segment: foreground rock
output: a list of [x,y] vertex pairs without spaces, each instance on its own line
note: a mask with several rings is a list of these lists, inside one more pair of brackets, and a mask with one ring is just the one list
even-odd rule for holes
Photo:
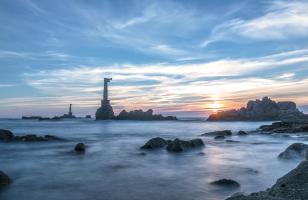
[[279,154],[278,158],[283,159],[304,159],[306,158],[306,154],[308,147],[308,145],[303,143],[296,143],[292,144],[283,152]]
[[165,117],[160,114],[153,114],[153,110],[151,109],[150,109],[146,111],[140,110],[136,110],[128,112],[125,110],[121,111],[118,116],[115,117],[115,119],[120,120],[177,120],[177,118],[173,116],[167,116]]
[[0,189],[5,186],[9,184],[10,184],[11,180],[8,175],[7,176],[4,172],[0,171]]
[[215,181],[210,183],[210,184],[223,187],[230,187],[228,188],[232,187],[232,188],[236,187],[240,187],[240,184],[237,182],[231,179],[222,179]]
[[167,151],[174,152],[181,152],[186,150],[189,149],[200,147],[204,146],[204,144],[202,140],[198,138],[199,139],[194,139],[187,141],[181,140],[176,138],[176,139],[168,143],[167,150]]
[[241,195],[235,197],[231,197],[226,200],[307,200],[308,198],[308,161],[304,161],[297,166],[297,167],[281,178],[277,180],[276,184],[267,190],[262,192],[253,193],[247,196]]
[[157,149],[162,148],[166,146],[166,150],[170,152],[180,152],[190,149],[204,146],[204,144],[202,140],[200,139],[199,138],[186,141],[185,140],[181,140],[177,138],[174,140],[166,140],[162,138],[158,137],[151,139],[142,146],[141,149]]
[[3,129],[0,129],[0,140],[7,141],[12,140],[14,137],[14,135],[11,131]]
[[77,152],[85,152],[86,149],[86,145],[83,143],[78,143],[77,145],[76,143],[74,150]]
[[272,133],[299,133],[308,132],[308,121],[299,121],[295,122],[289,121],[291,122],[275,122],[270,125],[263,125],[258,128],[258,130],[263,132],[271,134]]
[[141,149],[155,149],[165,147],[163,146],[167,145],[167,141],[162,138],[158,137],[154,138],[153,138],[149,140],[146,144],[141,147]]
[[60,141],[64,140],[64,139],[54,136],[50,135],[40,136],[34,134],[30,134],[22,136],[15,136],[11,131],[3,129],[0,129],[0,141],[4,141],[8,142],[15,141],[32,142],[39,141]]
[[276,102],[265,96],[262,100],[257,99],[257,100],[248,102],[246,107],[242,107],[241,109],[235,110],[221,111],[216,113],[209,116],[208,121],[297,121],[306,118],[304,114],[298,110],[296,104],[293,102],[288,101],[280,102]]
[[237,135],[241,136],[245,136],[249,134],[248,133],[244,131],[240,130]]
[[231,136],[232,134],[231,130],[223,130],[221,131],[215,131],[202,134],[201,136]]

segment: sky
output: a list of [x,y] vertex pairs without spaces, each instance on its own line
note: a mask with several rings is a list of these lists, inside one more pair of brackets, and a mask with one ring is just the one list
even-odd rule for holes
[[268,96],[277,101],[291,100],[296,102],[302,111],[308,113],[308,1],[230,0],[213,1],[207,0],[153,0],[147,1],[121,0],[65,0],[42,1],[36,0],[0,0],[0,117],[15,117],[35,115],[47,116],[60,115],[67,112],[69,103],[73,103],[73,112],[78,116],[93,115],[99,106],[102,95],[104,77],[113,77],[109,89],[111,103],[116,114],[121,110],[146,109],[152,108],[157,113],[187,117],[205,117],[216,111],[243,107],[248,100]]

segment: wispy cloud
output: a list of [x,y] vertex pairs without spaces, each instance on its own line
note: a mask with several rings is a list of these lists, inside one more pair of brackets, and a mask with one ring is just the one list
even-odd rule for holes
[[204,47],[213,42],[222,40],[239,41],[243,41],[238,37],[254,40],[281,40],[299,37],[306,37],[308,33],[308,3],[303,1],[276,1],[272,2],[267,4],[269,4],[268,8],[263,16],[255,18],[249,19],[242,19],[238,18],[227,21],[215,27],[212,32],[211,36],[202,42],[201,46]]

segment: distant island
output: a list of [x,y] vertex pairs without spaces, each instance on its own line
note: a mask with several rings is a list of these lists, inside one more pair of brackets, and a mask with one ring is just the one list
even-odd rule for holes
[[276,102],[272,100],[268,97],[264,97],[260,100],[258,99],[254,101],[252,100],[248,102],[246,107],[243,107],[239,109],[235,109],[224,111],[220,111],[216,113],[210,115],[207,121],[300,121],[308,118],[306,115],[298,110],[296,103],[290,101]]

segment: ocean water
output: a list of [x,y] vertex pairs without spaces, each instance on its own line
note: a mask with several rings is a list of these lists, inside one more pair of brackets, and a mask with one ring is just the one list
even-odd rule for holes
[[[9,129],[17,135],[30,134],[37,134],[42,135],[49,134],[58,136],[68,139],[68,141],[58,142],[0,143],[0,169],[8,174],[13,180],[12,184],[0,191],[0,200],[129,200],[195,200],[217,200],[224,199],[236,192],[243,192],[248,193],[263,190],[271,186],[280,177],[292,169],[300,162],[299,160],[283,161],[277,159],[278,154],[292,143],[301,141],[307,143],[305,138],[261,135],[252,135],[241,137],[233,136],[229,139],[242,141],[238,143],[228,143],[224,141],[216,141],[211,137],[202,137],[206,145],[202,148],[181,153],[169,153],[165,150],[143,151],[139,149],[148,139],[159,136],[168,139],[189,139],[199,137],[200,134],[211,131],[229,129],[233,131],[243,130],[247,131],[254,130],[262,124],[269,124],[269,122],[213,122],[191,121],[156,121],[151,122],[133,121],[104,121],[82,120],[51,122],[46,121],[0,120],[0,128]],[[233,179],[240,183],[241,187],[237,189],[228,189],[210,185],[210,181],[226,178]],[[73,152],[74,145],[79,142],[84,142],[88,147],[85,154],[77,154]],[[146,156],[140,153],[145,152]]]

